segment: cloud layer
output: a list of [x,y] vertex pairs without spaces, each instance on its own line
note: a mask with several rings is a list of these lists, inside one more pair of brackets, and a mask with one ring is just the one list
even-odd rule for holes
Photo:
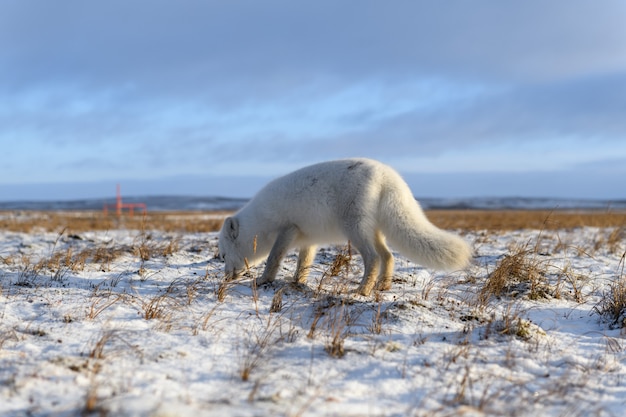
[[120,178],[149,179],[178,175],[274,175],[309,162],[358,154],[382,159],[407,172],[470,172],[579,171],[591,176],[599,169],[620,173],[626,165],[626,24],[625,2],[466,2],[364,1],[295,3],[288,1],[120,1],[89,3],[73,0],[53,2],[3,2],[0,13],[0,140],[6,150],[1,183],[90,181]]

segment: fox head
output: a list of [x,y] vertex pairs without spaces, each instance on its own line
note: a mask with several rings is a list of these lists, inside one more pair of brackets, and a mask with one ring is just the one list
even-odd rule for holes
[[246,267],[246,257],[241,248],[239,236],[239,220],[233,216],[226,218],[219,234],[219,258],[225,262],[225,276],[227,280],[235,279],[241,276]]

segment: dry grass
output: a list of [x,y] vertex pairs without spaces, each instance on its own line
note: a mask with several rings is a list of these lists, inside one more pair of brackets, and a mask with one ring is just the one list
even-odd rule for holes
[[[86,231],[123,229],[146,230],[157,230],[184,233],[218,231],[224,219],[230,213],[224,212],[151,212],[144,216],[138,215],[131,217],[127,215],[119,218],[111,214],[105,215],[101,212],[84,211],[66,212],[0,212],[0,229],[18,232],[30,232],[34,230],[57,232],[65,230],[68,235],[76,234]],[[585,211],[503,210],[498,211],[478,210],[431,210],[426,213],[430,220],[438,226],[446,229],[481,230],[511,230],[529,228],[549,230],[573,228],[585,226],[600,227],[619,227],[612,239],[616,240],[624,236],[623,226],[626,222],[626,212]]]
[[624,274],[624,268],[626,256],[626,252],[625,251],[621,258],[620,264],[621,268],[619,272],[609,287],[609,290],[603,294],[601,301],[593,308],[596,312],[610,321],[612,326],[616,328],[626,328],[626,277]]
[[269,315],[264,323],[245,329],[245,335],[242,341],[239,372],[239,375],[242,381],[246,381],[250,380],[251,374],[264,363],[266,357],[272,348],[279,342],[279,338],[275,335],[280,326],[280,318],[275,316]]
[[204,213],[200,212],[151,212],[146,215],[124,216],[119,218],[113,214],[106,215],[102,212],[88,211],[69,211],[47,212],[20,211],[16,212],[0,212],[0,229],[15,232],[31,232],[35,230],[51,232],[59,232],[65,230],[68,235],[77,234],[87,231],[124,229],[135,230],[158,230],[168,232],[186,233],[197,232],[209,232],[219,230],[227,213],[219,212]]
[[482,230],[504,230],[533,229],[550,230],[575,228],[586,226],[603,228],[608,227],[623,227],[626,222],[626,212],[586,211],[572,211],[566,210],[556,211],[534,210],[499,210],[495,211],[481,210],[433,210],[426,213],[429,219],[438,226],[445,229]]
[[526,245],[514,249],[497,263],[494,270],[489,274],[486,282],[479,294],[479,303],[486,304],[491,297],[500,297],[504,295],[515,296],[525,294],[531,299],[535,300],[546,297],[550,291],[547,284],[546,275],[548,275],[546,263],[535,250]]
[[[580,303],[585,302],[586,297],[593,287],[584,290],[585,285],[593,278],[587,272],[572,268],[567,260],[571,253],[584,258],[594,257],[598,252],[600,256],[613,255],[624,249],[623,240],[614,236],[621,236],[621,228],[599,230],[597,235],[591,236],[583,246],[567,243],[562,240],[558,232],[541,230],[538,236],[524,243],[516,243],[511,245],[508,250],[493,266],[487,265],[487,276],[477,294],[477,306],[484,307],[493,299],[512,298],[523,298],[531,300],[568,299]],[[470,282],[481,282],[474,277],[470,277]]]
[[348,335],[349,323],[349,313],[344,303],[340,303],[339,305],[335,305],[325,310],[324,313],[326,317],[327,340],[325,346],[325,350],[331,357],[340,358],[344,356],[346,352],[344,347],[345,341]]

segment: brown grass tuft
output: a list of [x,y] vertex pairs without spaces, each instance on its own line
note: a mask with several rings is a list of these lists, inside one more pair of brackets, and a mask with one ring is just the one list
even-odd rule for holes
[[612,326],[618,328],[626,328],[626,276],[624,276],[624,267],[626,255],[625,251],[620,260],[621,270],[614,280],[610,285],[608,292],[604,293],[601,300],[594,308],[596,312],[610,321]]
[[545,262],[539,258],[535,250],[531,250],[526,246],[522,246],[514,249],[498,262],[493,272],[490,273],[486,282],[479,294],[478,298],[480,304],[485,305],[491,297],[500,297],[504,295],[516,296],[525,294],[531,299],[537,299],[544,298],[550,293],[545,278],[547,274]]

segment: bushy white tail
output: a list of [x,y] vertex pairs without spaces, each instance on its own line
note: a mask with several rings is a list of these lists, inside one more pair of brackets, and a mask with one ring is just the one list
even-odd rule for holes
[[408,190],[391,189],[384,192],[380,203],[380,220],[384,234],[390,246],[415,262],[427,267],[440,270],[452,270],[461,269],[468,265],[471,255],[471,250],[468,244],[460,237],[440,229],[433,225],[426,217],[419,205],[412,196]]

